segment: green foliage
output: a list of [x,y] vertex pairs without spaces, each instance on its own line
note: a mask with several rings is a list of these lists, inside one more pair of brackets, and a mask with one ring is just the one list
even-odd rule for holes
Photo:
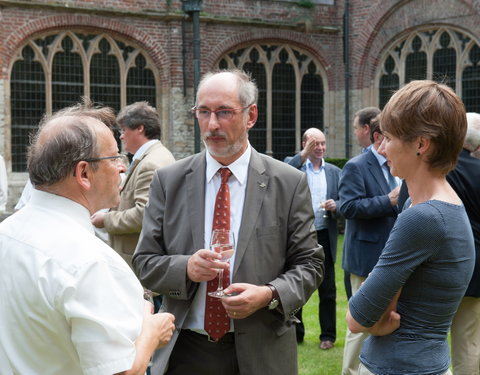
[[325,161],[337,166],[338,167],[341,169],[343,169],[344,166],[348,160],[349,159],[343,158],[325,158]]
[[297,4],[298,6],[309,9],[313,8],[315,4],[310,0],[299,0]]

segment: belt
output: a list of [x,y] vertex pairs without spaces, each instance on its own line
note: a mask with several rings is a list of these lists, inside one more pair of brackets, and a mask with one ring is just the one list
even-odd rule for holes
[[202,334],[192,330],[187,329],[183,329],[180,331],[184,334],[188,335],[193,336],[198,339],[203,339],[203,340],[217,344],[234,344],[235,342],[235,337],[234,332],[230,332],[226,333],[223,337],[216,341],[206,334]]

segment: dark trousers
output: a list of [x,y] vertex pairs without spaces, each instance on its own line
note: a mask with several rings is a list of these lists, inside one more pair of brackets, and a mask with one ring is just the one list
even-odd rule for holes
[[[327,340],[335,342],[336,338],[336,296],[335,273],[334,262],[331,253],[328,231],[328,229],[317,231],[318,243],[323,246],[325,254],[325,277],[318,289],[319,301],[319,309],[320,341],[325,341]],[[302,308],[296,313],[296,317],[301,321],[296,326],[297,342],[303,341],[305,330],[302,318]]]
[[189,374],[202,375],[238,375],[240,374],[236,355],[234,333],[229,333],[217,342],[209,342],[207,336],[188,330],[181,330],[170,357],[168,368],[166,375],[185,375]]

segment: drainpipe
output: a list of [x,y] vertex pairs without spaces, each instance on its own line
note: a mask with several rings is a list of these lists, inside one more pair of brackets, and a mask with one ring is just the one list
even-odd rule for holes
[[[194,87],[194,97],[195,99],[198,87],[200,79],[200,13],[202,4],[202,0],[182,0],[182,10],[186,13],[192,18],[193,26],[193,53]],[[198,121],[195,117],[194,134],[194,149],[195,153],[200,152],[200,133],[198,125]]]
[[344,64],[345,98],[345,156],[348,160],[350,157],[351,146],[350,139],[350,104],[350,97],[349,93],[350,89],[350,80],[351,74],[350,69],[349,46],[349,0],[345,0],[345,7],[343,19],[343,58]]

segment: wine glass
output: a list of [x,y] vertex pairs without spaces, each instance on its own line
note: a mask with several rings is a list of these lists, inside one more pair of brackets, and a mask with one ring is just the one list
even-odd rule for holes
[[[225,229],[215,229],[212,231],[211,244],[210,249],[222,255],[221,256],[221,259],[215,261],[219,262],[229,262],[235,251],[235,243],[234,234],[232,231]],[[219,268],[218,273],[218,286],[216,291],[208,293],[209,296],[220,298],[227,296],[223,290],[223,276],[224,270]]]
[[319,205],[320,208],[323,214],[322,217],[324,218],[328,218],[328,213],[326,209],[325,208],[326,201],[321,201]]

